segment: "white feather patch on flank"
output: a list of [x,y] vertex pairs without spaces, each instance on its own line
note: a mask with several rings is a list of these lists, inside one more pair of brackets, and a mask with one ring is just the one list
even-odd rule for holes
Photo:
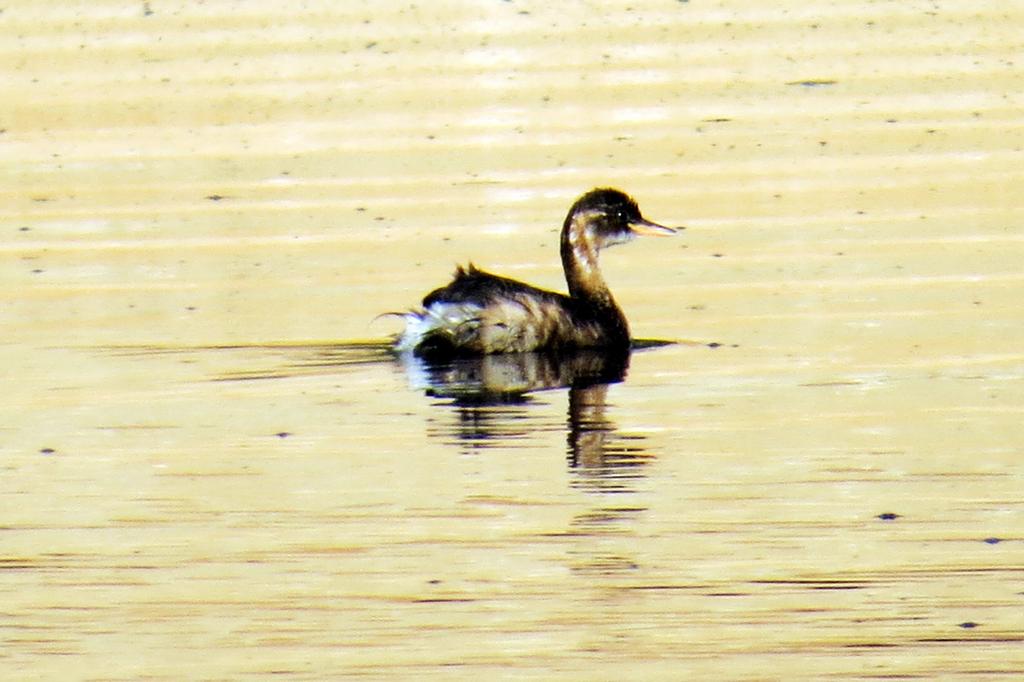
[[479,305],[464,303],[459,304],[438,302],[421,311],[410,312],[403,315],[407,326],[396,343],[396,350],[401,352],[415,349],[422,341],[433,333],[445,330],[453,331],[465,324],[479,319],[482,309]]

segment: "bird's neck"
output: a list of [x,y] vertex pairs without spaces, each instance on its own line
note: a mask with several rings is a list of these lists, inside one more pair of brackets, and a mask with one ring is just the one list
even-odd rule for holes
[[622,315],[600,271],[597,246],[590,237],[586,229],[585,220],[578,216],[569,216],[566,221],[561,234],[561,256],[570,297],[575,300],[585,303],[597,311],[621,319]]

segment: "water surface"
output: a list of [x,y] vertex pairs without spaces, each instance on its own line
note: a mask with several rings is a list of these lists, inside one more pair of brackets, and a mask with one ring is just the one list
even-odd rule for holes
[[[1021,18],[1017,9],[948,1],[941,6],[669,3],[648,7],[608,5],[604,14],[518,3],[305,7],[269,2],[172,8],[161,3],[6,6],[0,16],[3,111],[0,121],[0,363],[8,370],[0,405],[2,654],[4,677],[65,679],[300,678],[740,679],[1017,678],[1024,670],[1021,571],[1024,392],[1020,76],[1013,66]],[[557,229],[576,195],[603,184],[631,191],[651,220],[688,227],[673,240],[641,241],[605,253],[603,269],[637,336],[677,341],[609,362],[583,358],[570,370],[538,361],[426,369],[396,360],[382,343],[397,325],[378,313],[407,309],[465,262],[558,290]]]

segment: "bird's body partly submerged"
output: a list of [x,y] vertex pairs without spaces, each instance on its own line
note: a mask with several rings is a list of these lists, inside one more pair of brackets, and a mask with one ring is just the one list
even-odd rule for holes
[[406,314],[407,327],[398,344],[399,350],[412,349],[423,355],[453,353],[483,354],[533,351],[537,350],[629,345],[629,334],[626,322],[618,308],[613,306],[596,309],[567,295],[539,288],[514,280],[489,273],[470,265],[466,268],[458,267],[451,283],[429,294],[423,301],[423,310]]
[[628,324],[603,278],[598,267],[598,252],[603,248],[628,241],[638,234],[671,235],[675,230],[648,221],[642,217],[635,201],[620,191],[612,189],[595,189],[580,197],[569,210],[561,234],[561,256],[569,291],[568,295],[534,287],[518,281],[488,273],[472,265],[457,268],[453,279],[449,284],[430,293],[423,300],[422,309],[405,314],[406,328],[396,341],[396,349],[426,356],[465,355],[593,348],[626,349],[631,344]]

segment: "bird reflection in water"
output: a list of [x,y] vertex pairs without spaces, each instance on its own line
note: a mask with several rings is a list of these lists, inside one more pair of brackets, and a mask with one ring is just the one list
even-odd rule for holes
[[562,428],[553,424],[545,424],[531,413],[531,393],[568,387],[567,463],[578,476],[573,485],[596,492],[611,493],[631,491],[630,481],[642,476],[642,468],[654,457],[642,447],[642,437],[618,433],[616,425],[606,415],[608,385],[623,381],[629,365],[631,350],[583,349],[572,352],[551,353],[537,352],[455,357],[433,363],[408,353],[400,356],[412,384],[432,397],[443,399],[458,418],[455,426],[436,431],[434,435],[454,437],[460,445],[473,449],[499,445],[508,446],[540,429]]

